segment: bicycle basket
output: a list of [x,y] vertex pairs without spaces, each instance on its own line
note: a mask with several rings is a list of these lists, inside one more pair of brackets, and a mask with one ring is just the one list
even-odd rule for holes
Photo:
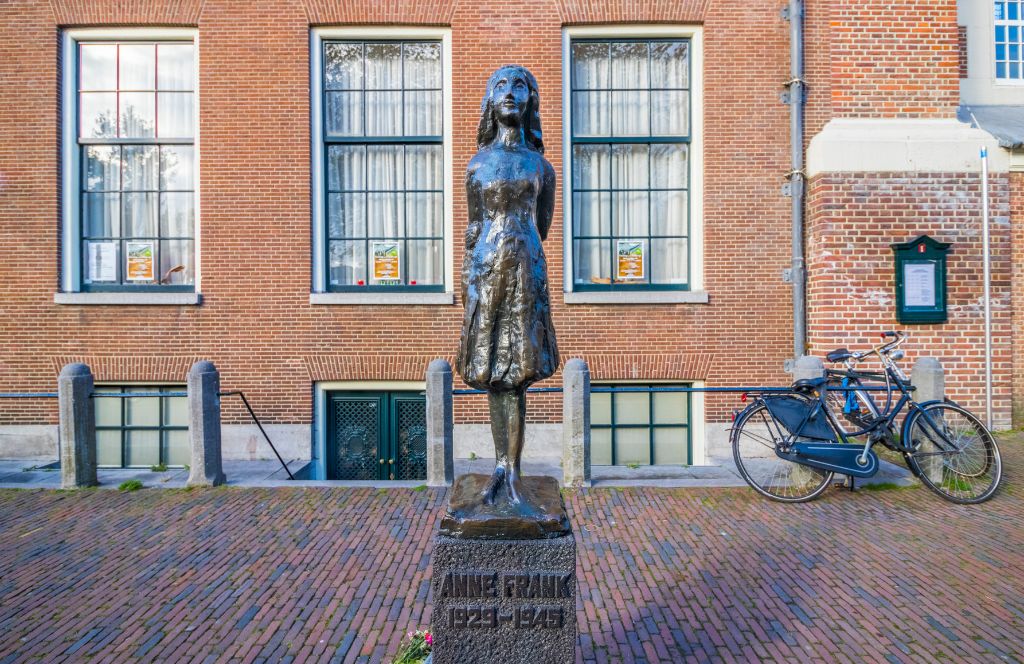
[[[804,438],[819,440],[835,441],[836,437],[826,418],[824,412],[817,401],[810,401],[791,396],[768,396],[763,399],[765,404],[775,420],[782,424],[789,433]],[[807,417],[813,411],[812,416]]]

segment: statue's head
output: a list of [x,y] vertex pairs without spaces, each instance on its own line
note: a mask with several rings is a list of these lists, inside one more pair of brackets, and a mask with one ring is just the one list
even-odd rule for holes
[[544,150],[539,112],[539,95],[536,79],[526,68],[516,65],[505,65],[496,70],[489,78],[481,109],[481,117],[478,129],[477,144],[481,149],[491,143],[497,135],[499,125],[522,127],[527,146],[543,154]]

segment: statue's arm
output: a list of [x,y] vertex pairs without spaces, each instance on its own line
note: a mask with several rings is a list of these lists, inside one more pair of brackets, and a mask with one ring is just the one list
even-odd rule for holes
[[472,177],[473,173],[471,169],[467,174],[466,181],[466,187],[468,219],[468,223],[465,235],[465,250],[461,275],[461,294],[464,305],[466,301],[473,258],[473,252],[481,234],[482,224],[482,213],[479,186],[474,183]]
[[537,205],[537,227],[542,240],[546,240],[552,221],[554,208],[556,188],[556,176],[553,168],[547,160],[543,158],[543,172],[541,188]]

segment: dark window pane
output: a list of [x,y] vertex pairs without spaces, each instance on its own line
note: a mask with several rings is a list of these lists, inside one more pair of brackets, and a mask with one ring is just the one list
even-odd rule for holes
[[157,233],[158,207],[158,193],[124,193],[123,198],[123,206],[124,236],[142,238],[155,237]]
[[328,149],[328,190],[333,191],[341,191],[362,190],[366,188],[365,177],[365,171],[366,147],[362,145],[330,145]]
[[326,90],[349,89],[362,89],[363,69],[362,55],[363,45],[359,43],[327,43],[324,47],[325,86]]
[[160,151],[160,189],[165,190],[188,191],[194,190],[194,148],[190,145],[182,145],[180,146],[161,146]]
[[120,195],[116,193],[100,193],[94,194],[88,193],[83,195],[83,231],[86,237],[90,238],[111,237],[116,237],[120,235]]
[[437,43],[405,43],[404,48],[404,73],[406,89],[441,88],[441,45]]
[[366,220],[365,193],[350,193],[348,194],[329,194],[328,199],[328,231],[330,239],[362,237],[366,237]]
[[327,92],[325,114],[326,131],[328,135],[341,136],[357,136],[363,134],[363,100],[361,92]]
[[365,89],[370,90],[400,90],[402,86],[401,44],[397,43],[366,44],[366,82]]
[[651,88],[684,88],[689,86],[688,75],[688,42],[653,42],[651,46]]
[[147,145],[129,145],[123,147],[124,169],[124,176],[123,187],[125,191],[156,191],[158,187],[159,161],[159,150],[157,146]]
[[195,253],[194,242],[190,240],[169,240],[160,242],[160,258],[159,275],[160,283],[164,285],[194,285],[194,257]]
[[120,187],[120,148],[116,146],[87,146],[85,150],[86,171],[85,180],[85,188],[89,191],[118,191]]
[[366,243],[362,241],[353,242],[349,241],[331,241],[329,245],[329,280],[331,285],[344,286],[366,285]]

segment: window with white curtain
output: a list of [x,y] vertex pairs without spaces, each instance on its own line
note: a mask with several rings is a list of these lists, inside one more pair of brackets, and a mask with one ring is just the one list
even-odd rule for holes
[[83,290],[193,290],[195,275],[195,117],[194,45],[190,42],[136,41],[79,41],[75,49],[78,167],[79,197],[80,283]]
[[1013,81],[1024,81],[1024,13],[1024,0],[996,0],[994,4],[995,50],[996,80]]
[[574,39],[571,43],[570,103],[571,107],[572,269],[574,290],[685,290],[689,288],[690,128],[690,39]]
[[442,48],[440,41],[333,41],[323,41],[322,61],[324,154],[327,287],[328,291],[399,290],[443,291],[444,279]]

